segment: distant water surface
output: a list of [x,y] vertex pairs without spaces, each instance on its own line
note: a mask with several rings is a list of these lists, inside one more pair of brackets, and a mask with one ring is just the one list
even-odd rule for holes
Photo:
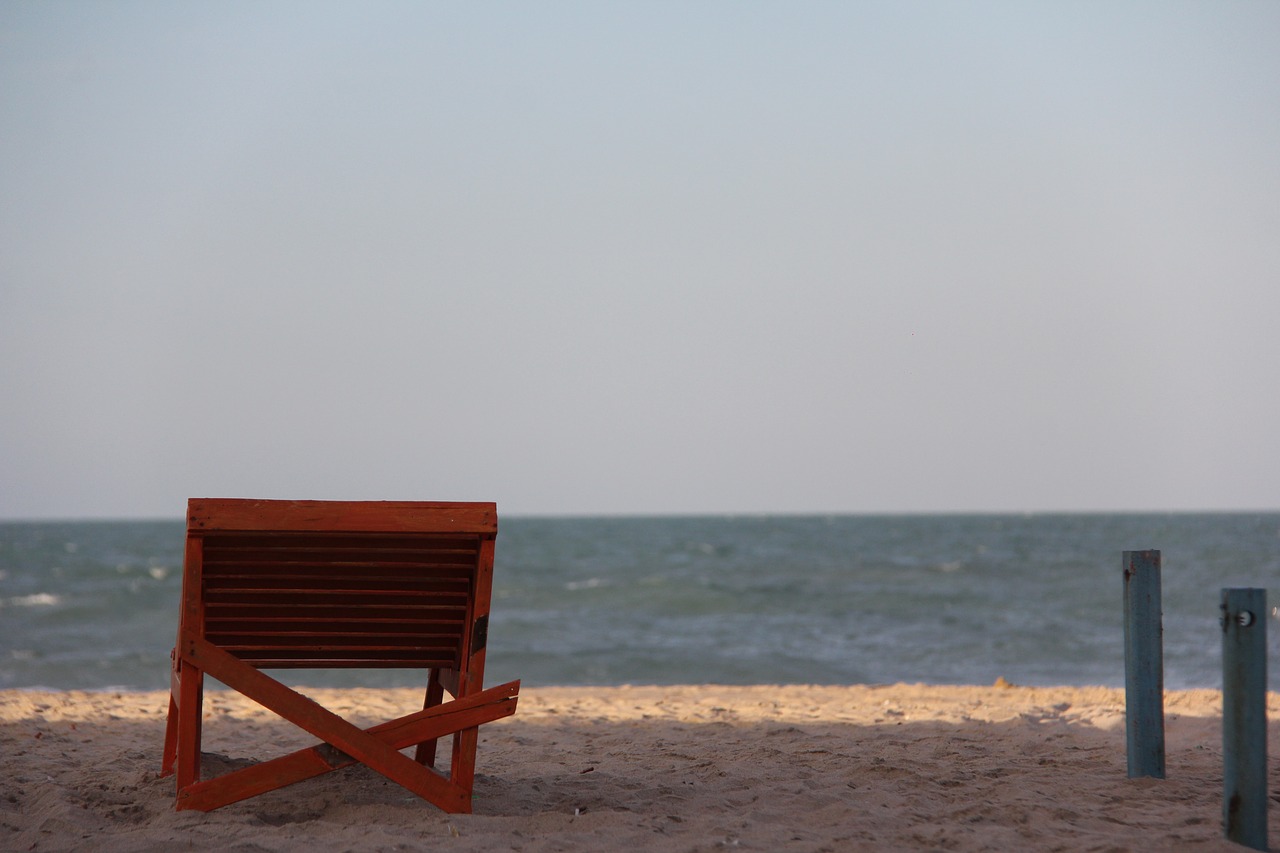
[[[1280,513],[1178,514],[603,518],[561,519],[503,518],[500,522],[486,682],[522,677],[526,685],[654,683],[987,683],[1124,685],[1121,551],[1155,547],[1163,551],[1164,649],[1168,688],[1221,686],[1220,588],[1232,586],[1276,587],[1280,582]],[[168,685],[168,658],[176,630],[184,530],[181,521],[0,523],[0,687],[160,689]],[[310,671],[288,675],[295,684],[413,685],[423,680],[417,672]],[[1278,625],[1268,619],[1270,658],[1276,660]]]

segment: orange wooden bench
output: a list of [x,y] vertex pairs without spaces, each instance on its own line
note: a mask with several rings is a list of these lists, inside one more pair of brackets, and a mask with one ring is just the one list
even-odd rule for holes
[[[176,774],[177,808],[209,810],[358,762],[364,764],[448,812],[470,812],[478,726],[515,713],[519,681],[482,690],[496,531],[495,503],[356,502],[193,499],[189,501],[182,597],[161,775]],[[323,741],[316,746],[204,780],[200,769],[203,683],[206,674],[259,703]],[[422,711],[363,730],[261,671],[300,668],[412,668],[429,670]],[[453,735],[452,759],[447,775],[434,769],[437,739]],[[416,745],[413,758],[400,750]]]

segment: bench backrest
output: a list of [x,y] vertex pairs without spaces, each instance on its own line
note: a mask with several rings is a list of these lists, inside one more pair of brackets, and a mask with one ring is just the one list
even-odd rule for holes
[[435,668],[465,670],[468,659],[485,648],[490,599],[497,505],[489,503],[361,502],[192,499],[189,503],[182,618],[186,626],[233,655],[259,668]]

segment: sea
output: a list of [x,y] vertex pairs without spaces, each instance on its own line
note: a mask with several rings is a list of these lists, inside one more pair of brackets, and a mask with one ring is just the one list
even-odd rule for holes
[[[1166,688],[1220,688],[1222,663],[1221,590],[1230,587],[1270,588],[1267,639],[1269,667],[1278,660],[1280,629],[1270,608],[1280,584],[1280,513],[1154,514],[851,515],[543,518],[513,517],[500,520],[485,683],[521,678],[525,685],[925,683],[1124,686],[1123,550],[1159,549],[1162,555],[1163,649]],[[114,522],[0,522],[0,688],[150,690],[166,688],[180,596],[184,528],[182,520]],[[307,670],[281,674],[297,686],[415,686],[423,682],[422,672]]]

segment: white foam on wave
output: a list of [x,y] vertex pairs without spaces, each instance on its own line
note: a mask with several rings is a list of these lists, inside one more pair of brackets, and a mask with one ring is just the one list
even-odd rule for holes
[[6,599],[0,599],[0,607],[9,606],[21,607],[54,606],[62,603],[62,597],[48,593],[37,593],[31,595],[14,597]]
[[586,589],[594,589],[600,587],[609,585],[605,579],[597,578],[591,578],[586,580],[569,582],[565,584],[565,590],[574,591]]

